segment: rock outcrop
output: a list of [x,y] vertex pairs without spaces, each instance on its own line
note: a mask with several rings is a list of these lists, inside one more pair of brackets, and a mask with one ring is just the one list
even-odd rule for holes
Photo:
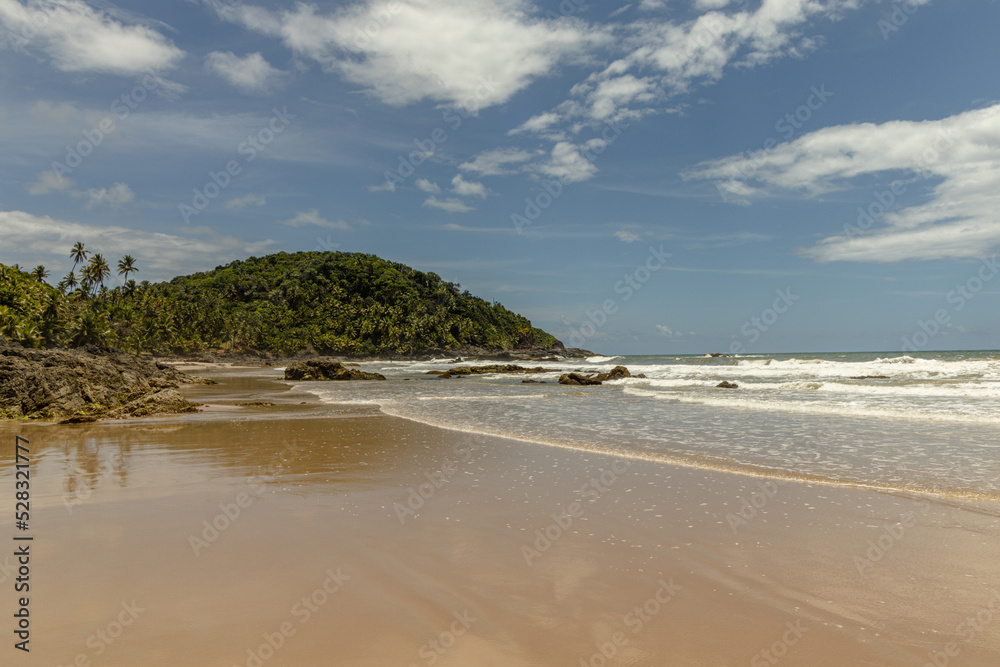
[[0,418],[35,418],[46,419],[76,417],[78,421],[91,421],[96,418],[111,417],[145,416],[196,411],[196,405],[185,400],[175,390],[179,385],[212,382],[186,375],[165,364],[141,360],[129,354],[110,352],[90,346],[77,350],[47,350],[27,349],[0,338]]
[[739,384],[733,383],[726,381],[724,381],[715,386],[718,388],[731,389],[735,389],[739,387]]
[[632,377],[630,372],[625,366],[617,366],[609,372],[587,375],[575,372],[562,375],[559,379],[559,384],[574,385],[601,385],[604,381],[621,379]]
[[284,376],[286,380],[297,381],[341,381],[364,380],[385,380],[386,378],[378,373],[367,372],[345,367],[343,363],[320,359],[315,360],[297,361],[290,364],[285,369]]

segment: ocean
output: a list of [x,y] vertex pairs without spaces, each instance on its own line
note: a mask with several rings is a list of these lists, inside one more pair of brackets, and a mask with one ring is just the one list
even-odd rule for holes
[[[544,374],[472,376],[442,381],[426,373],[461,365],[481,365],[493,362],[372,362],[361,365],[386,375],[388,382],[304,383],[297,385],[328,403],[378,405],[383,413],[441,427],[625,457],[819,483],[932,494],[969,500],[1000,501],[1000,351],[950,351],[903,355],[896,353],[767,354],[730,357],[686,356],[618,356],[518,364],[552,369]],[[572,371],[608,371],[618,364],[646,377],[607,382],[602,386],[567,386],[556,383],[561,373]],[[716,388],[722,380],[738,384],[736,389]],[[522,384],[523,379],[539,380],[546,384]]]

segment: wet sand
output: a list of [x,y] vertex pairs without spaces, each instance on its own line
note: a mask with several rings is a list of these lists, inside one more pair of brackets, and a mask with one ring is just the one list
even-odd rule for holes
[[[211,406],[200,415],[71,426],[2,423],[1,501],[0,612],[6,644],[0,650],[2,665],[384,666],[703,665],[1000,665],[1000,506],[773,480],[613,457],[439,429],[385,416],[370,408],[320,405],[272,380],[279,373],[220,369],[220,385],[184,391]],[[32,451],[31,654],[13,649],[13,446],[15,434],[29,438]],[[274,407],[236,407],[235,402],[274,401]]]

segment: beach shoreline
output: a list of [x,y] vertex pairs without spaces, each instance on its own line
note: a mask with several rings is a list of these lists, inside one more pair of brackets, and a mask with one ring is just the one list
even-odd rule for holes
[[[37,527],[34,641],[38,642],[30,660],[14,654],[14,664],[71,664],[81,656],[95,664],[286,665],[663,665],[922,665],[942,656],[963,665],[996,664],[1000,656],[1000,532],[994,512],[928,496],[888,493],[674,465],[443,429],[383,414],[372,406],[326,404],[279,381],[279,371],[228,366],[189,371],[215,378],[220,385],[184,388],[185,398],[205,405],[201,414],[68,426],[4,422],[1,437],[26,436],[39,453],[33,484]],[[136,618],[109,643],[100,638],[133,601]],[[4,460],[0,477],[13,490],[10,464]],[[5,617],[13,601],[7,594],[0,601]]]

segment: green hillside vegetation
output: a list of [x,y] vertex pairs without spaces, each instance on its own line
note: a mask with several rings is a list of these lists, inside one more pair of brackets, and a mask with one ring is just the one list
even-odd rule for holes
[[55,289],[45,284],[42,266],[30,274],[0,264],[0,335],[32,347],[75,346],[97,344],[139,352],[190,354],[208,351],[293,354],[304,351],[349,355],[417,353],[428,348],[455,349],[465,345],[497,350],[555,346],[556,339],[498,303],[491,304],[432,274],[366,254],[334,252],[284,253],[234,262],[211,271],[153,284],[128,278],[138,270],[134,259],[127,256],[118,263],[118,273],[124,277],[124,287],[106,288],[111,271],[103,256],[90,254],[78,243],[71,254],[77,264]]

